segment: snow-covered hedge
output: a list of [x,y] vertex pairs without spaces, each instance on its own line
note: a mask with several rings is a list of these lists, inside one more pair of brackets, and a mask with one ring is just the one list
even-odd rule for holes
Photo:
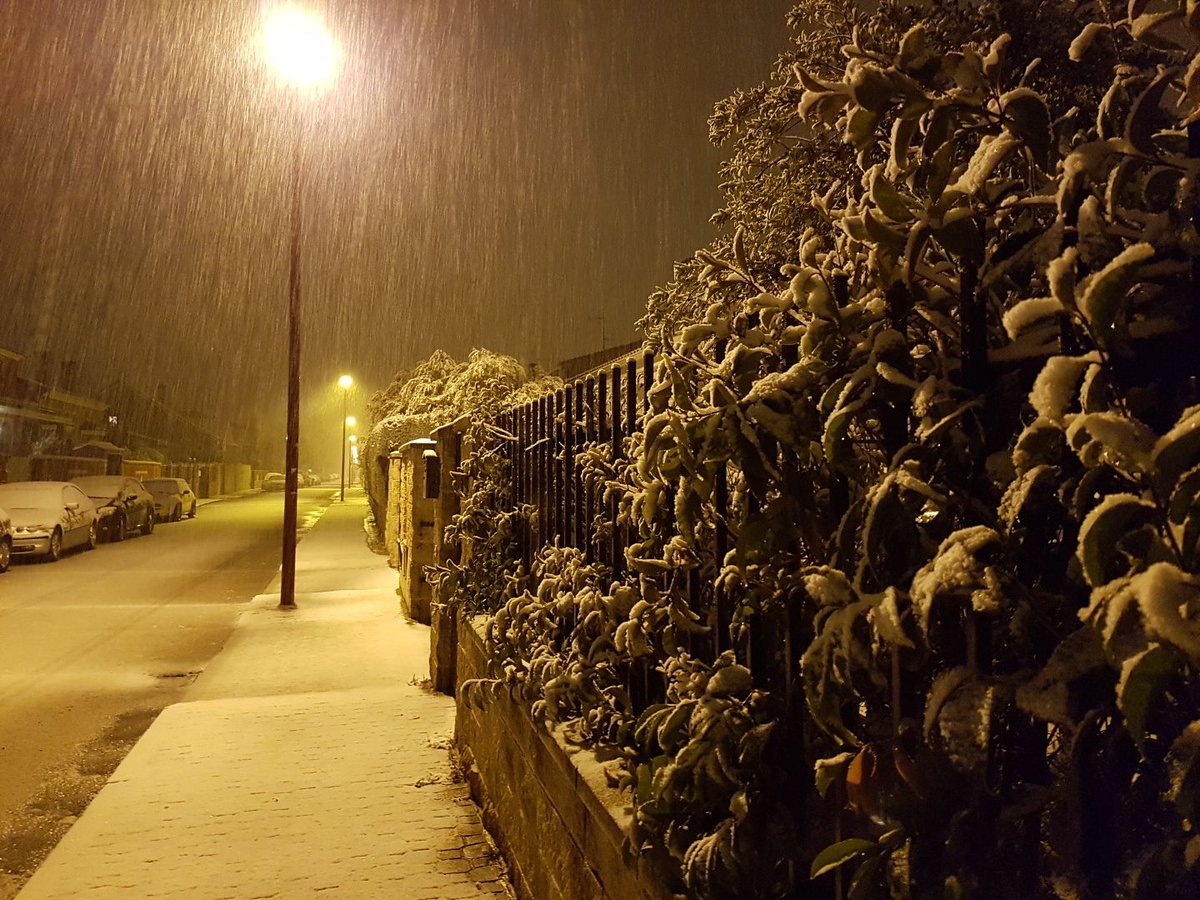
[[[545,547],[528,573],[499,551],[486,561],[498,586],[489,633],[499,684],[527,695],[538,713],[572,722],[580,739],[613,745],[635,794],[640,847],[673,855],[690,896],[776,898],[835,888],[840,896],[1200,896],[1200,356],[1199,352],[1200,6],[1186,1],[1064,4],[1011,1],[988,5],[880,4],[877,13],[850,13],[849,4],[805,3],[794,16],[800,42],[767,86],[719,110],[725,134],[739,134],[723,221],[738,226],[652,298],[646,324],[661,351],[648,414],[619,461],[595,453],[589,470],[620,503],[621,523],[636,532],[621,578],[567,548]],[[478,521],[516,516],[499,490],[471,510]],[[824,167],[813,149],[836,143],[846,149]],[[715,533],[728,534],[729,552],[715,559]],[[688,590],[697,575],[715,589]]]
[[458,362],[439,349],[411,370],[399,372],[388,387],[375,394],[368,403],[368,433],[360,448],[363,476],[380,541],[386,510],[386,457],[410,440],[429,437],[434,429],[472,412],[484,418],[525,399],[555,389],[560,383],[558,379],[538,372],[530,373],[515,359],[483,349],[474,349],[465,362]]

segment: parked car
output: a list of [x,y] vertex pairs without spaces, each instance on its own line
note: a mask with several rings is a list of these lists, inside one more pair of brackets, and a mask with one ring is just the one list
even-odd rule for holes
[[95,548],[98,537],[98,512],[93,502],[82,489],[70,482],[35,481],[0,484],[0,505],[12,519],[11,552],[18,555],[39,555],[56,562],[67,549],[80,546],[89,550]]
[[160,521],[178,522],[185,514],[188,518],[196,518],[198,500],[185,479],[168,477],[164,478],[145,479],[142,483],[153,494],[156,518]]
[[281,491],[285,490],[286,484],[286,478],[284,474],[280,473],[267,473],[263,479],[261,485],[262,491]]
[[0,508],[0,573],[7,572],[11,561],[13,541],[13,527],[10,515],[5,509]]
[[72,480],[96,505],[99,515],[99,530],[109,541],[122,541],[132,529],[148,535],[153,532],[155,523],[154,500],[153,495],[139,480],[126,476],[81,476]]

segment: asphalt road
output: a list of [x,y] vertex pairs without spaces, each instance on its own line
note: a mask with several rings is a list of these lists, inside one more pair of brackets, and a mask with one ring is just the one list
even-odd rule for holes
[[[196,519],[159,525],[150,536],[134,536],[119,544],[102,544],[92,552],[73,551],[55,564],[18,560],[0,579],[0,899],[6,895],[5,884],[45,855],[162,707],[179,700],[185,688],[223,646],[247,600],[264,589],[279,567],[282,535],[282,494],[273,492],[202,505]],[[313,488],[300,490],[300,532],[306,530],[333,498],[337,489]]]

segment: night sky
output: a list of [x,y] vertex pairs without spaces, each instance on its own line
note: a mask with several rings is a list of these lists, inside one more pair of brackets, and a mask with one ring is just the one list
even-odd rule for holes
[[[322,12],[345,53],[338,81],[317,106],[306,154],[302,448],[315,446],[312,421],[325,422],[337,401],[336,376],[349,371],[362,385],[354,404],[439,347],[459,359],[477,345],[552,369],[560,360],[630,340],[648,294],[712,234],[719,151],[708,144],[706,118],[715,100],[766,79],[772,59],[787,45],[783,0],[328,0],[305,5]],[[8,0],[0,4],[0,196],[0,346],[30,354],[37,348],[40,316],[54,357],[79,361],[83,388],[117,378],[166,389],[170,403],[233,419],[252,416],[280,424],[285,400],[288,218],[294,107],[260,56],[263,3],[256,0]]]

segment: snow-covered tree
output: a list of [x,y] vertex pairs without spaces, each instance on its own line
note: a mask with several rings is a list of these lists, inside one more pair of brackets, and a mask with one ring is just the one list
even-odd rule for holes
[[389,386],[375,394],[367,404],[368,432],[360,448],[364,483],[380,539],[386,510],[386,461],[389,454],[411,440],[430,436],[434,429],[473,412],[483,418],[556,388],[560,381],[541,373],[531,373],[513,358],[482,349],[474,349],[465,362],[458,362],[439,349],[413,369],[398,373]]

